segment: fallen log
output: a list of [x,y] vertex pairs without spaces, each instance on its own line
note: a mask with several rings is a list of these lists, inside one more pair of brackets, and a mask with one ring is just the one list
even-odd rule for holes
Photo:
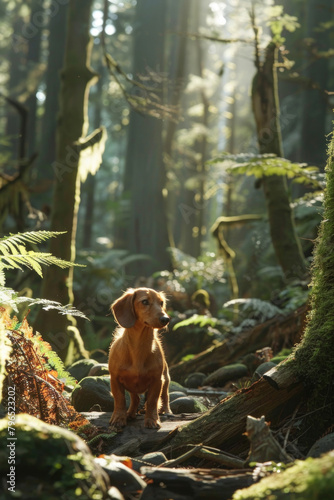
[[242,470],[235,474],[227,473],[223,470],[207,469],[197,469],[193,470],[183,469],[166,469],[146,467],[142,467],[141,472],[149,481],[149,483],[142,493],[141,500],[164,500],[168,499],[179,500],[192,500],[195,498],[209,500],[226,500],[230,499],[234,492],[238,489],[247,487],[255,483],[256,479],[251,470]]
[[194,445],[201,444],[221,449],[225,451],[239,455],[248,451],[249,445],[244,433],[246,429],[246,421],[248,414],[259,419],[263,414],[267,421],[271,422],[273,426],[286,416],[292,413],[294,409],[305,395],[303,384],[296,377],[291,362],[277,365],[271,372],[270,380],[276,380],[275,385],[263,378],[254,383],[250,387],[240,390],[233,395],[223,400],[214,407],[195,420],[172,431],[161,443],[160,448],[166,455],[174,453],[175,448],[182,450],[182,446],[190,444]]
[[264,347],[270,346],[275,354],[284,347],[291,347],[299,342],[303,330],[308,309],[308,305],[303,305],[295,311],[287,316],[274,317],[266,322],[258,325],[251,329],[234,336],[221,342],[217,345],[213,346],[189,360],[180,362],[170,367],[169,369],[172,380],[182,383],[188,375],[194,372],[202,372],[208,374],[223,366],[234,362],[245,356],[258,350]]

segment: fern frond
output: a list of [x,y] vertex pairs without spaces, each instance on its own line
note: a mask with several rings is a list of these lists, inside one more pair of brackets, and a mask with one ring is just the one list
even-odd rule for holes
[[12,289],[5,287],[0,286],[0,305],[12,308],[17,314],[19,312],[18,305],[25,303],[30,307],[32,306],[41,305],[43,310],[57,310],[60,314],[76,316],[84,319],[88,319],[84,313],[76,309],[71,305],[63,305],[59,302],[46,299],[34,298],[23,296],[18,296],[17,292]]
[[19,233],[14,235],[6,236],[0,239],[0,285],[4,286],[4,280],[3,269],[16,269],[23,270],[22,267],[27,267],[35,271],[39,276],[43,277],[42,269],[41,265],[56,265],[63,269],[74,266],[84,266],[70,262],[64,260],[56,257],[49,253],[31,251],[27,251],[25,245],[27,243],[35,244],[40,243],[64,233],[63,232],[39,231],[33,232]]
[[28,267],[28,268],[33,270],[41,277],[43,277],[42,269],[41,265],[56,265],[63,269],[74,266],[79,267],[85,267],[84,265],[78,264],[71,262],[66,261],[62,259],[56,257],[49,253],[38,252],[28,251],[30,252],[17,253],[9,255],[0,255],[0,264],[2,261],[4,267],[8,269],[18,269],[23,270],[22,266]]
[[29,243],[37,244],[45,241],[51,238],[56,237],[61,234],[65,234],[65,231],[60,232],[52,231],[34,231],[23,233],[11,234],[0,239],[0,250],[3,254],[14,253],[20,253],[20,246],[22,249],[22,244]]
[[174,331],[182,327],[197,325],[201,326],[199,327],[204,327],[208,326],[215,327],[217,324],[219,320],[218,319],[203,315],[194,314],[194,315],[186,319],[179,322],[174,325],[173,330]]

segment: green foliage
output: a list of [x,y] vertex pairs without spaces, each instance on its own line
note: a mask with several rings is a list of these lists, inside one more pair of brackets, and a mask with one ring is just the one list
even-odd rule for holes
[[277,45],[281,45],[285,42],[285,38],[281,35],[284,30],[291,32],[295,32],[294,31],[301,26],[296,16],[292,16],[283,12],[284,8],[282,5],[274,5],[268,9],[268,13],[269,19],[267,23],[271,30],[273,40]]
[[26,244],[31,244],[35,245],[64,233],[62,232],[37,231],[39,232],[29,232],[6,236],[0,239],[0,303],[12,308],[16,312],[18,312],[18,305],[24,303],[30,306],[35,305],[41,305],[44,310],[54,309],[62,314],[82,317],[87,318],[84,314],[76,310],[70,305],[63,305],[58,302],[44,299],[36,299],[19,295],[17,292],[10,288],[5,286],[5,270],[11,269],[20,270],[25,267],[35,271],[41,277],[43,277],[42,269],[42,265],[56,265],[64,269],[70,267],[80,265],[55,257],[49,253],[44,253],[26,249]]
[[227,172],[233,175],[241,175],[254,176],[255,178],[260,179],[265,176],[269,177],[274,175],[285,176],[289,179],[293,179],[296,183],[311,185],[318,188],[323,188],[323,175],[319,172],[317,167],[309,166],[303,163],[293,163],[286,159],[278,157],[273,154],[256,155],[248,153],[234,154],[225,153],[210,161],[209,163],[222,163],[226,168]]
[[236,334],[244,330],[252,328],[258,324],[266,321],[279,314],[283,314],[282,310],[271,303],[260,299],[253,298],[251,299],[237,299],[226,302],[223,306],[223,314],[228,317],[235,314],[235,311],[238,311],[237,325],[232,329]]
[[53,264],[62,268],[66,268],[79,265],[58,258],[48,253],[32,251],[27,251],[26,246],[27,243],[34,244],[40,243],[64,233],[64,232],[39,231],[35,232],[19,233],[15,235],[6,236],[0,239],[0,269],[0,284],[5,285],[4,269],[17,269],[22,270],[22,266],[27,267],[35,271],[41,277],[43,277],[41,265],[49,265]]
[[192,325],[198,325],[201,327],[211,326],[212,327],[216,327],[219,321],[218,319],[203,315],[198,315],[196,314],[192,316],[175,324],[173,328],[173,332],[180,328]]
[[67,386],[74,388],[77,383],[76,379],[72,377],[65,367],[62,361],[55,351],[49,348],[48,344],[38,335],[32,337],[32,342],[38,346],[38,351],[42,354],[46,361],[45,365],[46,369],[53,370],[57,371],[57,378]]
[[165,279],[169,288],[179,291],[185,291],[191,295],[197,290],[202,289],[213,291],[218,287],[225,286],[226,281],[224,277],[225,270],[223,260],[219,258],[212,252],[208,252],[201,256],[197,259],[187,254],[176,248],[168,248],[172,256],[172,261],[174,269],[172,272],[166,271],[155,273],[154,277],[161,277]]
[[308,302],[309,297],[310,293],[310,289],[305,286],[305,284],[290,284],[285,287],[278,295],[278,300],[281,304],[284,314],[287,314],[297,309]]

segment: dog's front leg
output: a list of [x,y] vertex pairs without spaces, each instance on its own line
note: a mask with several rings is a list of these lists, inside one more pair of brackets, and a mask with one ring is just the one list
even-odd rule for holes
[[147,391],[146,409],[144,421],[144,426],[148,428],[160,428],[161,426],[158,413],[158,404],[162,388],[162,383],[161,379],[154,382]]
[[126,421],[127,417],[125,395],[125,390],[122,384],[115,378],[111,376],[111,391],[114,398],[114,410],[110,420],[110,424],[114,427],[118,428],[126,426]]

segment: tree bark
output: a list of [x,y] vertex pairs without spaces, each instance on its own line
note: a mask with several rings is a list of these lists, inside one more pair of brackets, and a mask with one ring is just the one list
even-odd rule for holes
[[[262,180],[266,201],[269,220],[271,237],[277,259],[287,280],[303,279],[307,277],[306,266],[300,243],[296,235],[285,176],[264,176]],[[253,80],[252,93],[252,99],[253,111],[255,119],[260,152],[262,154],[273,153],[279,157],[283,156],[279,118],[279,109],[277,89],[277,77],[275,68],[277,49],[275,43],[269,43],[263,65],[258,65],[257,72]]]
[[39,147],[39,154],[36,164],[36,183],[38,193],[34,196],[35,203],[37,199],[37,208],[45,210],[48,214],[52,207],[49,207],[53,182],[55,178],[55,173],[52,168],[52,164],[56,159],[56,135],[57,119],[59,111],[60,73],[64,62],[64,58],[66,35],[66,23],[68,11],[68,2],[65,3],[53,2],[51,9],[49,25],[48,47],[49,53],[45,78],[46,88],[46,94],[44,106],[44,113],[42,118],[41,135]]
[[[128,248],[132,254],[145,254],[149,259],[133,264],[130,268],[130,272],[137,276],[150,276],[154,271],[170,268],[170,259],[167,249],[169,245],[166,217],[163,194],[166,178],[165,166],[163,159],[162,120],[146,115],[141,115],[132,109],[130,116],[130,120],[126,166],[125,190],[131,193],[130,221],[128,229]],[[136,19],[134,35],[134,76],[146,74],[149,68],[159,74],[164,71],[164,55],[166,0],[147,0],[143,2],[137,2],[136,11]],[[159,77],[155,83],[157,96],[162,99],[163,87]]]
[[326,124],[330,110],[330,106],[327,100],[326,92],[330,87],[329,57],[317,57],[317,52],[327,51],[331,44],[330,39],[330,29],[319,30],[322,23],[327,23],[332,11],[332,4],[331,0],[325,0],[320,4],[315,0],[309,0],[306,5],[306,18],[304,22],[305,30],[304,37],[309,40],[310,46],[310,52],[306,54],[303,62],[305,67],[304,76],[310,80],[310,88],[303,91],[301,111],[301,138],[299,152],[298,150],[300,160],[323,168],[326,162],[326,136],[329,131]]
[[[91,41],[89,33],[92,0],[70,0],[69,9],[64,67],[61,76],[60,115],[57,130],[57,142],[56,161],[53,165],[56,176],[51,223],[51,231],[67,231],[67,233],[51,241],[50,252],[58,257],[74,262],[76,250],[76,243],[77,216],[80,200],[80,177],[79,168],[80,152],[76,145],[80,139],[86,136],[88,128],[88,117],[87,112],[89,88],[98,79],[89,66],[91,47]],[[37,318],[35,326],[51,344],[54,349],[66,363],[70,362],[73,355],[74,343],[73,334],[75,330],[67,328],[75,325],[74,318],[58,314],[52,311],[41,311]],[[43,283],[42,297],[47,299],[56,300],[64,304],[73,303],[73,268],[65,269],[51,267],[47,269]]]

